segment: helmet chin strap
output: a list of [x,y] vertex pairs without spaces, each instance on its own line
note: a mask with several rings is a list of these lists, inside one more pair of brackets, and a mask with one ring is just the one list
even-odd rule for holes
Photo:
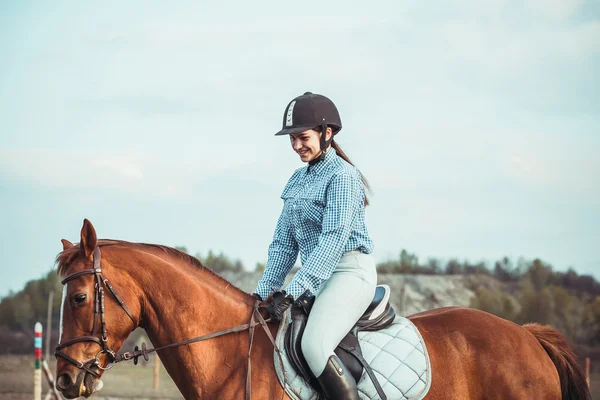
[[331,143],[333,139],[333,132],[329,140],[326,140],[327,128],[327,124],[323,121],[322,126],[320,140],[320,147],[321,151],[320,155],[314,158],[313,160],[309,161],[309,165],[313,165],[321,161],[325,158],[326,154],[325,150],[328,148]]

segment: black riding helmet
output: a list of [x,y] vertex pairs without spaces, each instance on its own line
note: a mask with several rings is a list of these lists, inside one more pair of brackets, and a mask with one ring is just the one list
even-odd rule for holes
[[[325,155],[324,151],[329,145],[334,135],[338,133],[342,127],[340,115],[334,103],[328,98],[322,95],[307,92],[302,95],[295,98],[286,107],[283,117],[283,125],[281,130],[275,134],[276,136],[293,134],[320,127],[321,129],[320,145],[321,149],[321,155],[314,160],[315,163],[323,159]],[[332,138],[328,141],[325,140],[326,127],[330,126],[332,130]]]

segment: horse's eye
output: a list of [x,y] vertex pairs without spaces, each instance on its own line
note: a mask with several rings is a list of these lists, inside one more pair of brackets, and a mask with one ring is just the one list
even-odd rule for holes
[[74,299],[77,305],[82,305],[85,301],[88,295],[81,293],[74,295]]

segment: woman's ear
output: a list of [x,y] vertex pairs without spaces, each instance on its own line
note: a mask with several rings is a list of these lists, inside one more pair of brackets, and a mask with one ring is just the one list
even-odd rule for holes
[[332,127],[327,127],[326,132],[326,138],[324,139],[329,140],[330,140],[333,134],[333,132],[331,128]]

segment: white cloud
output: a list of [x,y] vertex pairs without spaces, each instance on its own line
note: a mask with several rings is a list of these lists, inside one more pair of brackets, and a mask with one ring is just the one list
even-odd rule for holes
[[483,72],[492,73],[496,79],[534,76],[538,79],[546,75],[540,75],[541,69],[554,68],[561,65],[571,65],[581,63],[600,51],[600,22],[592,22],[566,27],[546,25],[539,29],[525,30],[519,29],[511,30],[507,25],[487,25],[486,21],[478,20],[461,21],[447,23],[440,32],[447,47],[444,51],[449,59],[463,68],[475,72],[476,76]]
[[158,196],[183,197],[190,195],[188,185],[223,173],[228,170],[239,168],[242,163],[232,159],[227,164],[212,162],[205,159],[199,160],[178,159],[174,160],[135,153],[94,152],[88,151],[74,152],[43,150],[1,150],[0,155],[0,165],[3,176],[13,180],[27,181],[44,186],[58,188],[112,190],[134,193],[151,193]]
[[555,20],[563,20],[567,19],[577,12],[580,6],[583,4],[583,0],[526,0],[524,3],[525,7],[531,10],[534,14],[546,16]]
[[144,177],[143,167],[144,157],[141,157],[133,155],[104,155],[91,160],[91,167],[97,170],[107,170],[108,173],[113,173],[118,177],[122,178],[129,182],[134,184],[142,181]]
[[529,162],[524,160],[521,156],[516,155],[512,157],[511,161],[515,169],[517,174],[526,173],[524,174],[529,174],[532,172],[532,168]]
[[572,63],[577,63],[584,62],[591,56],[600,54],[600,21],[593,21],[577,25],[570,29],[558,32],[549,39],[549,42],[553,42],[557,44],[556,48],[564,58],[570,59]]
[[459,8],[463,15],[467,15],[496,18],[507,14],[516,15],[522,15],[532,19],[529,23],[534,23],[544,17],[548,20],[554,22],[568,19],[576,13],[584,2],[583,0],[490,0],[486,1],[468,0],[457,0],[450,3],[452,7]]
[[2,170],[5,175],[19,179],[31,180],[40,184],[53,187],[81,187],[92,188],[97,187],[119,189],[133,188],[143,181],[143,174],[144,166],[148,161],[145,157],[134,154],[106,154],[91,152],[71,152],[33,149],[31,150],[1,150],[0,155]]

